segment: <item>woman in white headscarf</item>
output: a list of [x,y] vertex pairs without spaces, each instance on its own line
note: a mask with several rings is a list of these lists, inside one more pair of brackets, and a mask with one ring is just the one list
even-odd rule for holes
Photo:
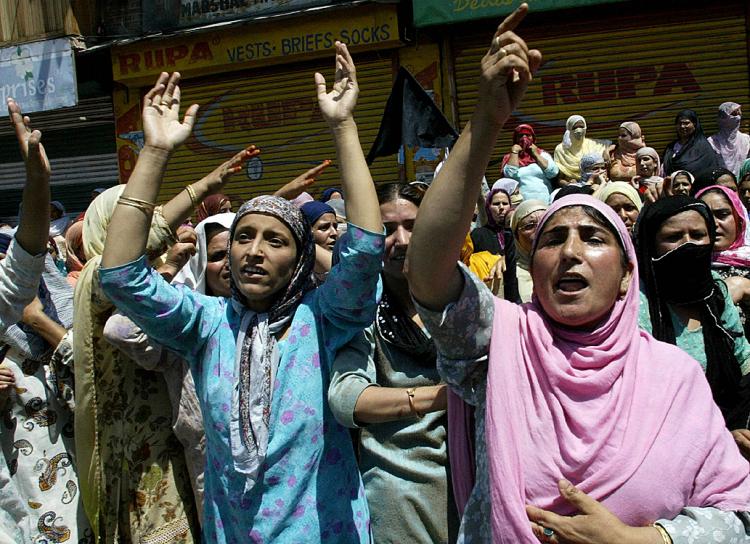
[[724,161],[726,168],[738,176],[741,166],[750,153],[750,135],[744,133],[739,130],[742,117],[740,104],[733,102],[725,102],[720,105],[717,119],[719,131],[707,139],[716,152],[720,154]]
[[580,177],[580,160],[584,155],[597,152],[603,156],[610,142],[594,140],[586,137],[587,123],[581,115],[571,115],[566,122],[566,130],[562,142],[555,147],[554,160],[560,169],[559,180],[561,185],[566,185],[571,182],[577,182]]

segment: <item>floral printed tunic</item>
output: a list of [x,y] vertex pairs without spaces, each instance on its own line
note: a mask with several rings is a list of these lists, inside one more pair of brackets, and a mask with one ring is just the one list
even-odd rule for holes
[[324,285],[307,293],[294,315],[286,338],[278,344],[281,356],[273,390],[268,449],[258,482],[246,493],[245,480],[233,467],[229,428],[233,390],[238,384],[235,362],[236,342],[241,319],[227,299],[205,296],[185,288],[172,286],[147,266],[144,258],[119,267],[100,270],[101,283],[108,297],[152,338],[183,356],[190,364],[204,416],[207,444],[203,529],[204,542],[219,543],[362,543],[370,541],[369,514],[348,430],[336,422],[326,401],[331,361],[336,351],[375,318],[377,278],[382,265],[383,237],[350,225],[348,241],[343,249],[341,261],[331,272]]
[[58,543],[67,542],[83,544],[93,542],[93,536],[80,501],[77,472],[74,460],[72,375],[72,349],[68,333],[52,355],[42,361],[24,360],[13,349],[6,355],[2,364],[14,372],[16,386],[4,404],[0,429],[0,441],[11,479],[30,516],[30,542]]

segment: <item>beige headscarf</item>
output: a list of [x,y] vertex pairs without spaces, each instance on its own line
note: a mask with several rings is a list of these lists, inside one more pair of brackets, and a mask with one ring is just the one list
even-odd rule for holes
[[[75,289],[74,302],[74,366],[76,390],[75,439],[81,498],[96,539],[100,535],[99,518],[101,505],[106,496],[102,483],[102,464],[97,423],[99,417],[97,403],[95,353],[102,360],[111,361],[114,365],[118,364],[117,350],[102,338],[102,330],[114,307],[104,294],[99,285],[98,272],[105,243],[107,229],[118,200],[125,188],[124,184],[103,191],[90,205],[85,215],[83,230],[83,248],[87,261],[81,272]],[[147,254],[160,254],[176,239],[158,207],[154,213],[147,245]],[[117,497],[112,500],[121,500]]]
[[606,203],[607,199],[614,194],[621,194],[627,197],[635,206],[638,209],[639,213],[643,206],[643,202],[639,193],[630,183],[620,182],[610,182],[598,190],[592,196],[605,203]]

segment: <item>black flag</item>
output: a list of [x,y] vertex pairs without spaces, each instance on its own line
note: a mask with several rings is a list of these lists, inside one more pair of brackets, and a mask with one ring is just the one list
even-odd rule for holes
[[371,165],[375,158],[398,153],[401,145],[412,147],[434,148],[451,147],[458,137],[457,133],[426,91],[421,86],[409,71],[401,66],[386,105],[378,134],[367,156],[367,163]]

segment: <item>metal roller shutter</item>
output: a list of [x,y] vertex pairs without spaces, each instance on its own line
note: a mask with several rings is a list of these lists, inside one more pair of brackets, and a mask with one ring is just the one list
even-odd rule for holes
[[[335,159],[335,150],[330,133],[318,110],[313,79],[314,71],[323,72],[330,87],[333,76],[330,59],[300,65],[288,66],[237,74],[224,74],[199,80],[188,80],[182,84],[183,104],[198,103],[201,107],[193,135],[171,160],[160,196],[161,201],[171,198],[188,184],[200,178],[247,145],[256,144],[262,151],[258,162],[250,162],[244,173],[236,174],[224,191],[229,195],[242,200],[261,194],[271,193],[306,170],[327,158]],[[393,80],[392,58],[390,54],[380,55],[359,55],[356,59],[360,93],[355,115],[363,148],[366,153],[377,134],[382,114]],[[372,174],[377,182],[392,181],[398,179],[398,164],[394,161],[382,160],[373,165]],[[325,187],[339,184],[335,162],[313,187],[312,193],[318,193]]]
[[[550,152],[561,141],[566,117],[577,113],[587,118],[589,137],[615,140],[619,123],[629,120],[637,121],[643,129],[647,144],[661,153],[675,136],[673,118],[680,109],[691,108],[698,112],[707,135],[715,133],[717,106],[724,101],[735,101],[750,107],[748,84],[748,52],[745,15],[742,6],[728,4],[720,10],[685,11],[680,14],[655,12],[632,17],[623,12],[623,7],[607,11],[597,19],[582,20],[578,17],[568,25],[563,14],[545,24],[527,25],[520,31],[530,45],[541,50],[545,59],[543,67],[531,85],[521,106],[508,122],[499,140],[494,157],[499,158],[510,149],[512,128],[518,123],[529,122],[536,128],[540,145]],[[488,26],[486,32],[473,31],[471,36],[458,37],[453,44],[459,115],[462,127],[469,118],[476,103],[479,61],[486,52],[493,30]],[[748,131],[750,116],[746,114],[742,129]]]

